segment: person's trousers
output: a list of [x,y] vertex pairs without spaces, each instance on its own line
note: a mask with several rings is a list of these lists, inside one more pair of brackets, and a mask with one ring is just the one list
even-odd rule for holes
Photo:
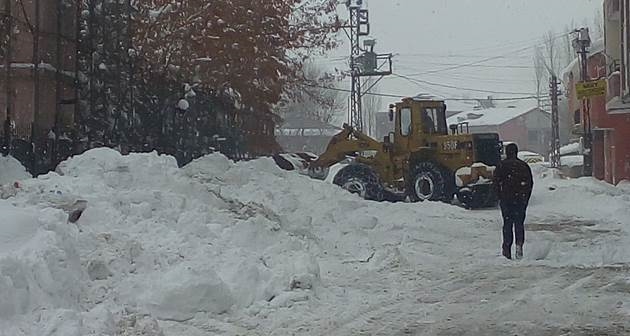
[[506,249],[511,249],[515,235],[517,245],[523,246],[525,236],[524,223],[526,216],[527,202],[521,201],[501,201],[500,204],[504,223],[503,228],[503,247]]

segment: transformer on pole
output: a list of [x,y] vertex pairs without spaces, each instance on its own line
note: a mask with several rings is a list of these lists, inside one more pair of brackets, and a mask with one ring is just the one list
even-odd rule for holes
[[361,77],[374,76],[383,76],[392,74],[392,54],[377,54],[374,52],[375,40],[363,40],[365,49],[361,48],[361,37],[368,36],[370,32],[369,10],[362,8],[362,0],[348,0],[346,3],[350,13],[349,25],[345,27],[349,29],[349,36],[351,44],[350,66],[351,80],[351,92],[349,110],[349,124],[359,131],[363,131],[364,125],[362,110],[362,98],[372,87],[368,88],[364,93],[362,90],[362,84]]

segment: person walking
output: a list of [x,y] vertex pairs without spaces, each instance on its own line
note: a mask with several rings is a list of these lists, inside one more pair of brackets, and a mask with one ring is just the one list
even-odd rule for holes
[[523,246],[525,237],[524,224],[526,213],[533,187],[533,179],[531,170],[528,164],[518,158],[518,146],[515,144],[510,144],[506,146],[506,154],[507,158],[501,162],[494,172],[494,183],[499,200],[503,219],[503,234],[502,255],[509,259],[512,259],[512,246],[515,235],[516,241],[516,258],[521,259],[523,255]]

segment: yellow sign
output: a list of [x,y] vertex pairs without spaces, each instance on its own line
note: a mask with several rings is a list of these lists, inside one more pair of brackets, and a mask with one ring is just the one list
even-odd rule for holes
[[606,80],[602,79],[603,80],[588,81],[586,82],[576,83],[576,88],[577,98],[580,100],[593,97],[600,96],[605,96],[607,91],[607,85]]

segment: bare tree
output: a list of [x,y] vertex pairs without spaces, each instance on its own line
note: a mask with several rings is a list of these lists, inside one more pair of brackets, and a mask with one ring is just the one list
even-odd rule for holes
[[552,75],[560,77],[562,69],[569,65],[575,58],[575,54],[572,47],[570,33],[572,30],[567,26],[564,33],[559,36],[552,31],[547,32],[544,36],[540,45],[534,49],[534,55],[533,59],[536,84],[536,93],[538,100],[539,106],[541,106],[542,97],[546,96],[547,84]]
[[571,21],[571,24],[565,27],[564,31],[565,33],[561,41],[562,45],[562,54],[563,52],[562,66],[565,67],[572,63],[576,56],[575,52],[572,45],[571,36],[570,32],[574,30],[574,25],[575,27],[574,21]]
[[536,85],[536,94],[538,107],[541,108],[545,105],[546,97],[547,85],[552,75],[557,75],[560,61],[560,54],[558,51],[559,40],[552,30],[544,35],[541,44],[534,49],[534,57],[533,57],[535,81]]
[[558,38],[553,31],[549,31],[544,37],[544,59],[543,59],[545,66],[550,73],[557,75],[558,71],[559,58],[560,54],[558,51]]
[[372,77],[368,77],[368,79],[363,83],[363,87],[366,89],[370,88],[369,93],[364,95],[362,99],[362,110],[364,114],[365,118],[365,130],[369,136],[375,137],[377,133],[377,114],[381,108],[382,102],[382,97],[374,94],[368,94],[371,93],[376,93],[379,91],[378,84],[375,83],[377,79]]
[[[306,121],[310,120],[330,124],[338,114],[342,111],[345,106],[346,95],[343,90],[339,89],[337,86],[341,79],[339,75],[326,72],[325,69],[312,62],[306,62],[302,71],[303,78],[301,82],[294,91],[287,95],[282,103],[276,109],[276,113],[286,119]],[[324,133],[324,129],[319,129],[320,133]]]
[[544,62],[544,57],[543,53],[542,48],[539,47],[535,49],[535,53],[533,58],[535,74],[536,90],[536,95],[539,109],[542,105],[542,98],[546,92],[545,87],[546,89],[547,77],[548,73],[545,67]]

